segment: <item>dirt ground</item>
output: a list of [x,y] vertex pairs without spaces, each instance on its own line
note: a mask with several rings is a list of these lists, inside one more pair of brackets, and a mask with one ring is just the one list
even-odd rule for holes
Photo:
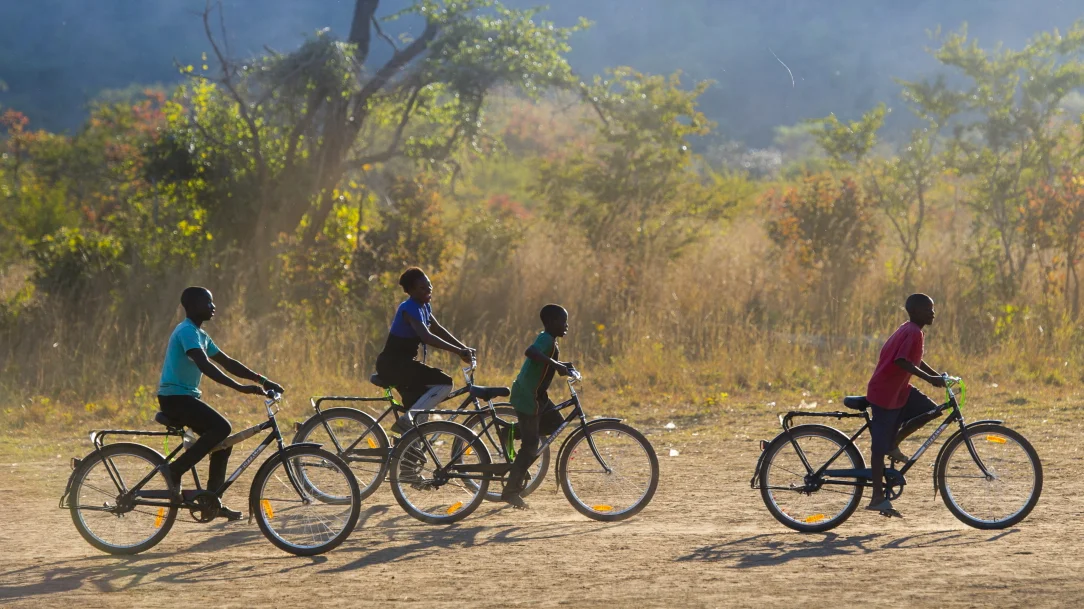
[[[748,483],[756,457],[756,437],[771,437],[775,417],[762,410],[752,426],[734,423],[741,413],[711,421],[683,422],[676,432],[664,432],[659,421],[643,423],[661,457],[661,483],[651,506],[629,521],[611,524],[594,522],[575,513],[554,484],[552,475],[531,498],[532,510],[524,513],[488,503],[456,526],[426,526],[404,514],[385,487],[366,500],[357,530],[339,549],[317,558],[297,558],[280,552],[264,539],[254,523],[198,525],[183,515],[164,543],[136,558],[101,555],[81,539],[57,501],[68,475],[67,458],[83,449],[65,443],[54,456],[9,435],[0,447],[0,605],[14,607],[145,607],[179,603],[226,607],[281,606],[507,606],[814,607],[874,606],[931,607],[1084,606],[1084,519],[1080,424],[1070,411],[1035,407],[1009,423],[1029,436],[1043,458],[1046,477],[1042,500],[1029,518],[1015,528],[993,532],[971,529],[954,519],[932,492],[929,457],[910,472],[908,490],[896,504],[907,518],[893,521],[859,510],[847,523],[827,534],[795,534],[774,521]],[[247,483],[228,492],[226,502],[243,508]]]

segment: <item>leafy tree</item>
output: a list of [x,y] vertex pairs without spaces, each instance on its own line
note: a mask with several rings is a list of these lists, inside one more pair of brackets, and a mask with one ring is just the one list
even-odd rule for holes
[[968,38],[966,29],[948,36],[933,55],[944,66],[957,70],[969,84],[959,88],[950,87],[945,79],[906,84],[917,109],[943,126],[951,123],[953,134],[950,161],[955,170],[970,178],[969,204],[975,214],[973,241],[977,255],[984,251],[993,254],[997,294],[1003,301],[1013,298],[1021,287],[1032,251],[1024,239],[1028,191],[1054,174],[1057,164],[1054,153],[1067,135],[1058,122],[1062,103],[1073,90],[1084,86],[1084,20],[1074,25],[1063,35],[1056,31],[1037,36],[1020,51],[999,48],[987,51]]
[[857,182],[850,177],[836,178],[831,173],[809,174],[798,187],[789,187],[781,193],[773,191],[765,195],[770,212],[766,227],[770,238],[793,273],[795,279],[804,290],[812,290],[818,301],[828,309],[847,294],[857,277],[863,273],[875,253],[880,237],[875,219],[876,209],[873,201],[866,196]]
[[704,168],[690,149],[692,138],[708,133],[712,124],[696,109],[697,99],[706,89],[709,83],[700,83],[690,90],[682,89],[679,76],[649,76],[621,67],[583,87],[584,98],[596,108],[599,117],[589,123],[595,130],[595,140],[589,147],[573,149],[564,156],[542,162],[538,190],[547,203],[547,212],[553,219],[579,226],[595,249],[627,252],[629,267],[637,267],[656,257],[674,258],[701,236],[704,226],[723,217],[751,192],[746,181],[738,177],[721,175]]
[[1052,183],[1044,183],[1029,190],[1027,206],[1023,213],[1026,220],[1024,230],[1029,242],[1041,251],[1053,251],[1054,255],[1045,261],[1040,253],[1040,263],[1044,269],[1043,280],[1048,292],[1061,293],[1065,300],[1066,307],[1074,320],[1078,317],[1080,306],[1080,286],[1078,268],[1084,243],[1084,175],[1077,169],[1067,165],[1060,170]]
[[[280,234],[300,233],[305,246],[314,243],[336,205],[345,180],[365,181],[363,168],[401,158],[440,163],[464,143],[481,146],[484,100],[495,87],[510,86],[528,95],[572,83],[572,72],[564,56],[569,35],[581,26],[562,28],[535,19],[536,11],[509,10],[494,0],[435,1],[419,0],[393,18],[423,19],[426,27],[417,38],[400,43],[385,35],[374,15],[380,0],[356,0],[349,38],[342,42],[325,33],[318,35],[291,54],[270,54],[244,63],[231,58],[210,25],[210,13],[203,18],[218,73],[212,77],[208,64],[181,68],[194,79],[168,111],[169,127],[159,143],[156,177],[179,185],[208,211],[208,225],[226,235],[254,259],[258,282],[270,247]],[[390,60],[371,72],[364,67],[377,38],[392,47]]]

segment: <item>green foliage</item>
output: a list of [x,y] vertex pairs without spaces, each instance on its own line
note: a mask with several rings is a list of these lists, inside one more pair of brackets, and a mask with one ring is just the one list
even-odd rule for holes
[[64,227],[55,234],[44,237],[34,250],[34,258],[37,264],[35,282],[43,292],[63,300],[79,302],[91,295],[101,296],[125,278],[127,267],[123,260],[124,246],[116,239],[94,231]]
[[584,100],[595,107],[600,119],[590,122],[597,135],[590,147],[575,149],[560,157],[542,162],[538,190],[547,202],[547,212],[552,218],[570,222],[581,229],[595,249],[627,252],[629,265],[643,263],[652,257],[675,257],[701,236],[706,223],[724,218],[750,192],[740,181],[697,167],[695,155],[690,151],[690,139],[708,133],[712,125],[696,108],[696,100],[706,89],[709,83],[699,83],[691,90],[682,89],[678,74],[667,77],[643,75],[627,68],[618,68],[582,87]]
[[781,193],[771,192],[766,198],[772,212],[766,224],[768,235],[794,273],[794,279],[806,288],[815,288],[819,295],[827,299],[842,298],[856,279],[867,267],[878,245],[880,237],[874,217],[876,207],[852,178],[837,179],[829,173],[808,175],[800,186],[788,188]]
[[857,121],[842,123],[834,114],[811,122],[815,127],[812,134],[834,165],[840,168],[845,168],[860,163],[873,148],[876,142],[876,135],[883,125],[887,109],[883,103],[866,113]]

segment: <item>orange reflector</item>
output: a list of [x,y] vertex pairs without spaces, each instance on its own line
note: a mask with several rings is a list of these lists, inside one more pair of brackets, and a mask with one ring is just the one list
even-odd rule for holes
[[468,446],[465,451],[464,454],[469,456],[473,454],[473,448]]
[[447,509],[446,513],[450,515],[458,511],[463,506],[462,502],[456,502]]
[[375,449],[379,447],[378,446],[374,439],[371,436],[366,438],[368,445],[371,449]]
[[154,524],[155,528],[160,528],[164,521],[165,512],[165,508],[160,507],[157,512]]
[[813,515],[806,517],[803,521],[810,524],[820,522],[826,519],[826,516],[823,514],[813,514]]
[[1001,444],[1004,444],[1008,441],[1002,437],[991,435],[986,436],[986,440],[989,442]]
[[273,518],[273,509],[268,499],[262,499],[261,502],[261,506],[268,519]]
[[614,509],[612,506],[606,505],[596,505],[592,506],[592,510],[598,512],[608,512]]

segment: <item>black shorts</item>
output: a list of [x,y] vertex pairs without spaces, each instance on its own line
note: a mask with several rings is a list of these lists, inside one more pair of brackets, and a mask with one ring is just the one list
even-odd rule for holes
[[938,405],[916,388],[911,387],[906,404],[900,409],[887,409],[874,405],[870,407],[872,418],[870,428],[872,451],[878,454],[886,454],[895,444],[896,437],[903,423],[915,417],[936,409]]
[[376,360],[376,371],[383,381],[395,386],[402,399],[404,406],[409,408],[427,391],[430,386],[439,385],[453,385],[452,378],[438,369],[426,365],[416,360],[382,353]]

